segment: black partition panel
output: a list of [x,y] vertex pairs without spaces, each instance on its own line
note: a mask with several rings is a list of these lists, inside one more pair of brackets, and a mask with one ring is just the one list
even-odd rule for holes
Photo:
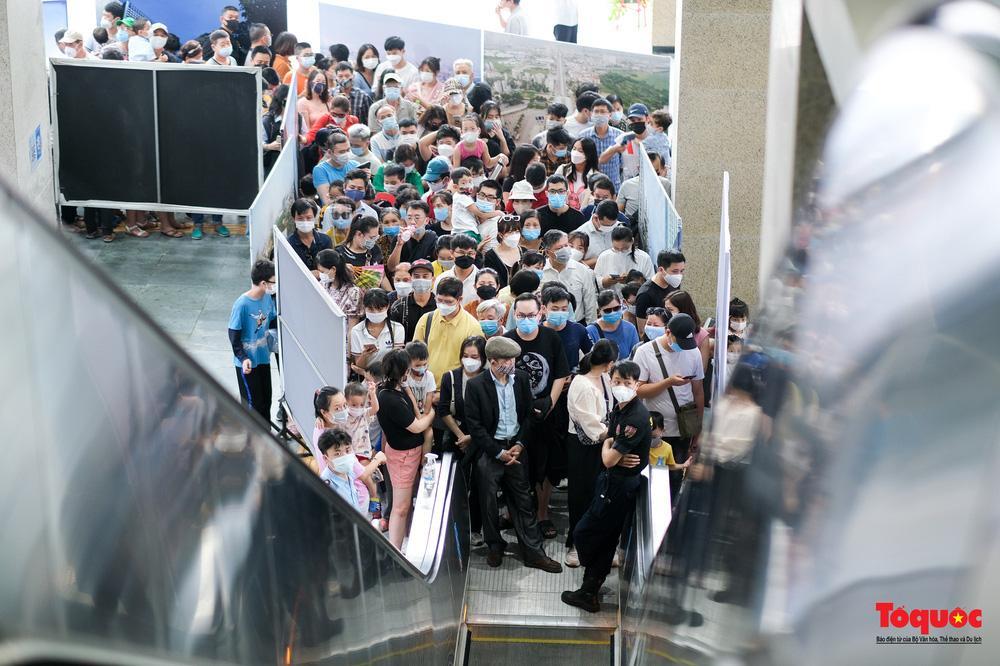
[[61,203],[152,210],[248,211],[258,192],[262,181],[259,69],[193,65],[52,59],[58,188]]
[[156,137],[152,71],[125,67],[63,67],[53,60],[53,74],[58,77],[55,109],[58,120],[58,172],[60,193],[65,200],[158,201],[156,151],[152,148]]
[[249,209],[260,187],[260,121],[258,96],[261,89],[253,72],[221,72],[219,67],[206,65],[201,67],[158,71],[156,77],[159,116],[161,195],[164,200],[184,200],[185,204],[237,209]]

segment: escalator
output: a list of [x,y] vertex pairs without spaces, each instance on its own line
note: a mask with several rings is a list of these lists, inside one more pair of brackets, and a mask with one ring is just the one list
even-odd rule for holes
[[395,550],[363,517],[332,492],[269,433],[265,422],[243,409],[138,308],[5,187],[0,187],[0,241],[4,343],[0,348],[5,381],[0,408],[3,447],[0,481],[4,510],[0,528],[0,663],[299,664],[439,664],[452,662],[460,626],[468,557],[468,524],[462,475],[451,475],[424,534],[431,545],[417,565]]

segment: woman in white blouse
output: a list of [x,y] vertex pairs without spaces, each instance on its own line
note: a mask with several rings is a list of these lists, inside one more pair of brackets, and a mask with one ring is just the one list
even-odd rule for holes
[[564,564],[570,567],[578,567],[580,563],[573,541],[573,530],[591,503],[598,474],[603,467],[601,456],[602,444],[607,432],[607,416],[612,406],[612,397],[609,373],[611,367],[618,358],[619,352],[615,343],[607,339],[600,339],[580,362],[579,372],[570,385],[567,400],[570,423],[566,443],[568,463],[568,501],[570,525],[566,544],[568,549]]

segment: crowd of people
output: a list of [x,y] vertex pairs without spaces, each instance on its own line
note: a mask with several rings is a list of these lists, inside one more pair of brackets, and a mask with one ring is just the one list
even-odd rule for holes
[[[445,81],[437,57],[410,61],[404,38],[392,35],[383,44],[331,45],[328,56],[285,31],[272,37],[268,26],[242,23],[237,8],[224,7],[219,26],[183,44],[163,24],[124,16],[121,3],[110,2],[89,41],[73,29],[56,36],[67,57],[177,62],[210,66],[255,65],[263,69],[265,108],[261,109],[267,167],[288,140],[296,142],[305,171],[290,212],[289,244],[347,318],[348,385],[316,387],[313,431],[303,433],[309,463],[329,486],[377,524],[397,547],[403,545],[424,454],[452,452],[467,477],[475,541],[485,544],[487,564],[500,567],[507,545],[501,530],[514,528],[525,565],[555,573],[563,567],[544,552],[546,539],[563,538],[569,548],[564,565],[586,567],[583,586],[562,596],[567,603],[597,611],[597,591],[610,570],[642,469],[656,463],[682,476],[696,445],[713,357],[714,325],[701,319],[692,296],[681,288],[687,261],[680,251],[644,252],[638,226],[640,145],[668,187],[670,115],[590,83],[577,87],[574,110],[555,100],[547,108],[546,129],[530,143],[515,143],[488,85],[478,81],[472,60],[457,60]],[[273,263],[261,259],[252,267],[251,288],[234,303],[229,329],[241,398],[265,420],[271,417],[270,355],[274,346],[276,280]],[[173,236],[177,223],[168,215],[127,211],[127,232],[142,236],[148,223]],[[737,299],[730,306],[728,353],[734,361],[747,328],[747,306]],[[565,482],[571,528],[561,536],[549,514],[552,492]],[[115,215],[87,213],[87,235],[108,237]],[[291,137],[281,122],[290,103],[298,111],[300,131]],[[299,95],[288,99],[293,75]]]

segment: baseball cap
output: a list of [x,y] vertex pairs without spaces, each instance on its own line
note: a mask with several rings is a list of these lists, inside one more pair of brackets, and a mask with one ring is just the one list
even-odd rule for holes
[[530,183],[525,180],[521,180],[514,183],[511,190],[510,197],[511,200],[530,200],[534,201],[535,197],[534,190]]
[[61,43],[69,44],[75,42],[83,40],[83,36],[79,31],[75,30],[67,30],[59,41]]
[[380,202],[387,202],[391,206],[395,205],[395,196],[390,193],[386,192],[378,192],[374,198],[374,202],[377,204]]
[[384,75],[383,82],[383,86],[385,82],[392,81],[402,84],[402,81],[398,73],[394,71],[389,71]]
[[446,158],[438,156],[430,160],[427,165],[426,172],[424,176],[424,180],[430,182],[435,182],[439,180],[450,173],[451,165]]
[[134,28],[134,17],[127,17],[125,18],[116,19],[115,24],[117,27],[123,25],[130,29]]
[[672,316],[668,321],[667,328],[676,339],[678,344],[682,350],[689,350],[697,348],[697,344],[694,338],[695,328],[694,320],[688,314],[679,313]]
[[429,271],[433,275],[434,270],[431,262],[426,259],[417,259],[411,263],[411,265],[408,272],[412,275],[415,270],[419,269],[423,269]]
[[644,117],[649,115],[648,108],[644,104],[640,103],[633,103],[629,108],[627,113],[627,117]]
[[157,30],[162,30],[169,35],[169,30],[165,24],[158,22],[151,25],[150,29],[150,33],[154,33]]

